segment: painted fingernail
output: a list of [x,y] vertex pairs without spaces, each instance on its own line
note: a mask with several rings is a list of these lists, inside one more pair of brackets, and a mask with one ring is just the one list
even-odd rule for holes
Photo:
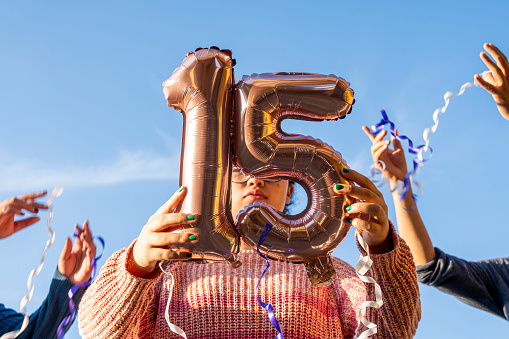
[[190,234],[189,238],[192,242],[193,241],[197,239],[197,235],[193,235],[195,234],[191,235]]
[[336,184],[335,187],[336,190],[341,190],[345,187],[344,186],[340,184]]
[[348,223],[352,223],[353,220],[351,218],[347,218],[346,220]]
[[194,214],[192,215],[188,215],[187,218],[189,220],[195,220],[195,215]]
[[191,258],[192,257],[192,253],[187,252],[186,255],[187,258]]
[[351,171],[347,168],[342,168],[342,172],[344,173],[348,173]]
[[178,192],[182,192],[183,190],[183,186],[181,186],[178,190]]
[[346,206],[345,209],[346,212],[349,212],[351,210],[351,206]]

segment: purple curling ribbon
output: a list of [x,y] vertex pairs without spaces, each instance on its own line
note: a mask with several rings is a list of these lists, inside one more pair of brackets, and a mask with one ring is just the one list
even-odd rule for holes
[[[267,310],[269,319],[273,326],[278,332],[278,334],[275,339],[283,339],[284,337],[280,325],[275,317],[273,312],[274,310],[272,305],[262,302],[256,294],[256,298],[258,302],[263,308]],[[257,291],[260,283],[264,275],[270,266],[270,262],[259,250],[260,245],[264,242],[273,226],[271,223],[267,223],[262,231],[260,238],[257,244],[257,251],[260,256],[266,260],[267,265],[260,278],[258,282],[256,287],[256,291]]]
[[[377,135],[383,130],[385,125],[389,124],[390,126],[391,135],[395,138],[400,141],[407,140],[409,145],[408,148],[409,153],[417,155],[421,152],[422,148],[424,152],[427,148],[431,151],[429,157],[431,158],[433,152],[432,148],[425,145],[414,147],[411,139],[406,136],[402,136],[396,135],[395,130],[395,124],[391,121],[389,119],[385,110],[386,109],[381,109],[382,118],[380,122],[375,125],[371,126],[371,133]],[[405,187],[404,191],[401,197],[401,201],[404,199],[409,189],[409,178],[416,174],[419,168],[425,160],[416,156],[413,160],[413,169],[406,174],[403,182]],[[414,180],[413,180],[416,184],[420,186],[420,184]],[[415,194],[411,197],[415,200]]]
[[[64,327],[71,323],[74,319],[76,314],[76,306],[72,299],[74,295],[78,290],[80,288],[85,287],[91,284],[95,277],[97,268],[97,262],[102,256],[104,252],[105,244],[105,240],[99,236],[92,239],[98,239],[102,246],[102,250],[100,254],[92,260],[93,271],[90,279],[82,283],[75,285],[70,289],[68,293],[69,303],[69,307],[71,314],[65,318],[63,320],[60,324],[57,330],[57,335],[59,339],[63,338],[65,334]],[[77,233],[73,234],[76,238]]]

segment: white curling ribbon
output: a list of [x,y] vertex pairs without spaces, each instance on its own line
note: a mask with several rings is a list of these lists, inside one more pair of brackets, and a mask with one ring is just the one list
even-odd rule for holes
[[171,300],[174,287],[174,278],[172,273],[170,272],[165,271],[162,266],[162,262],[160,262],[159,265],[160,268],[163,273],[171,278],[171,283],[170,285],[168,299],[165,311],[165,319],[169,327],[172,332],[177,334],[186,339],[187,339],[187,337],[185,333],[181,328],[170,322],[169,317],[169,307]]
[[361,235],[359,231],[355,231],[357,240],[366,253],[366,255],[360,258],[355,268],[357,275],[362,282],[374,284],[375,290],[375,301],[364,301],[361,305],[358,314],[360,320],[368,329],[361,333],[358,339],[365,339],[377,333],[377,325],[366,319],[365,314],[368,307],[371,307],[377,309],[383,306],[382,292],[379,284],[371,277],[365,275],[371,267],[373,262],[369,254],[368,247]]
[[450,98],[459,96],[463,94],[467,88],[475,86],[479,86],[477,84],[468,82],[461,86],[460,91],[456,94],[449,91],[446,92],[444,96],[445,106],[438,108],[434,111],[433,116],[434,125],[425,129],[423,133],[423,138],[425,142],[425,147],[421,148],[418,153],[418,157],[421,161],[418,167],[422,166],[422,162],[423,158],[422,154],[429,150],[429,134],[435,133],[438,127],[439,122],[438,115],[445,113],[450,101]]
[[47,249],[54,243],[55,237],[55,232],[51,229],[50,225],[53,215],[53,206],[52,204],[54,199],[62,194],[63,188],[57,185],[54,189],[48,199],[47,204],[49,212],[49,216],[47,222],[46,229],[49,235],[49,238],[46,242],[46,244],[41,254],[40,263],[37,267],[32,270],[27,281],[28,294],[24,296],[20,303],[20,313],[24,314],[24,319],[21,328],[17,330],[6,333],[0,337],[0,339],[12,339],[18,337],[27,327],[29,322],[29,318],[26,314],[26,306],[31,299],[33,295],[34,290],[33,277],[41,272],[44,265],[44,255]]

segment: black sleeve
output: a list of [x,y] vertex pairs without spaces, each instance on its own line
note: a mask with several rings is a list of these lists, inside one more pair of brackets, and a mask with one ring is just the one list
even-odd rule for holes
[[440,290],[454,296],[461,301],[467,304],[509,320],[509,258],[501,258],[472,262],[461,259],[447,254],[435,247],[435,258],[430,262],[416,267],[418,280],[420,282],[427,285],[436,287]]
[[[68,293],[73,285],[67,278],[60,273],[57,268],[51,283],[48,295],[38,310],[29,316],[29,323],[27,327],[16,339],[40,338],[48,339],[57,338],[57,329],[64,318],[71,314],[69,306],[69,300]],[[23,315],[12,310],[4,309],[11,312],[4,313],[11,319],[10,323],[15,325],[4,332],[4,329],[0,330],[5,333],[15,330],[20,330],[23,320]],[[80,287],[73,296],[73,300],[77,308],[85,289]],[[64,333],[70,328],[74,320],[64,327]]]

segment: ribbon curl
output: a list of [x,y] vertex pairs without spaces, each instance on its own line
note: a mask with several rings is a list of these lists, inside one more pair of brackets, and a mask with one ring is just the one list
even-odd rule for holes
[[445,106],[438,108],[434,111],[433,116],[434,125],[425,129],[423,133],[423,138],[425,142],[424,147],[419,152],[417,156],[422,161],[422,154],[428,150],[429,146],[429,134],[435,133],[438,127],[439,122],[438,115],[445,113],[450,101],[450,98],[460,96],[464,93],[467,88],[475,86],[478,86],[478,84],[474,82],[474,83],[467,82],[461,86],[460,90],[457,94],[447,91],[444,95]]
[[174,278],[172,273],[163,269],[162,265],[162,261],[160,262],[159,263],[159,267],[162,272],[167,276],[171,277],[171,282],[169,290],[169,294],[168,299],[165,310],[165,319],[171,331],[184,338],[187,339],[187,335],[186,334],[181,328],[174,324],[170,322],[169,315],[169,307],[174,287]]
[[264,275],[270,266],[270,262],[259,250],[260,245],[264,242],[271,230],[273,226],[271,223],[266,223],[266,224],[262,231],[261,235],[257,244],[257,248],[256,249],[259,255],[267,261],[267,265],[260,278],[256,286],[256,298],[258,302],[263,308],[267,310],[267,314],[269,319],[273,326],[278,332],[278,334],[275,339],[284,339],[284,334],[283,336],[282,330],[279,323],[274,315],[274,310],[272,305],[263,302],[258,298],[257,293],[259,285]]
[[380,285],[371,277],[365,275],[372,265],[373,261],[369,254],[368,247],[359,231],[355,232],[357,240],[366,253],[366,255],[360,258],[355,269],[357,275],[362,282],[374,284],[375,292],[375,301],[364,301],[361,305],[358,314],[360,320],[368,329],[361,333],[358,339],[365,339],[377,333],[377,325],[371,322],[365,318],[365,314],[368,307],[371,307],[377,309],[383,306],[383,302],[382,293]]

